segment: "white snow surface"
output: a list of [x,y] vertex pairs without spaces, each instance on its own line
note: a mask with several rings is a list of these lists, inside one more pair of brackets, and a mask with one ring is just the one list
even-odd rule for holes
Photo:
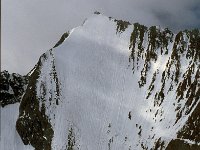
[[[69,131],[72,127],[74,133],[76,144],[75,149],[88,150],[141,150],[141,144],[150,149],[154,146],[154,142],[160,138],[167,144],[172,138],[176,138],[176,133],[184,124],[188,116],[183,116],[179,122],[175,125],[176,116],[175,109],[177,105],[175,90],[171,91],[160,106],[154,106],[154,96],[150,96],[150,98],[146,99],[148,87],[155,71],[159,70],[155,83],[155,87],[152,95],[159,91],[162,85],[161,80],[161,74],[165,69],[166,64],[170,56],[173,43],[169,44],[169,55],[159,55],[158,59],[152,66],[147,76],[147,84],[143,87],[139,89],[138,82],[140,75],[141,69],[133,74],[132,67],[132,62],[129,62],[130,52],[129,48],[130,40],[130,36],[133,30],[133,25],[129,25],[127,29],[122,33],[116,33],[116,22],[102,15],[95,15],[86,21],[83,25],[72,30],[68,38],[59,46],[45,53],[47,58],[43,60],[41,68],[41,73],[37,83],[37,93],[40,100],[40,106],[44,103],[46,107],[46,114],[50,119],[54,132],[54,136],[52,142],[52,148],[55,150],[65,150],[67,144]],[[59,106],[51,100],[58,96],[55,94],[56,88],[56,82],[52,77],[52,71],[51,69],[54,64],[58,77],[60,90],[59,101]],[[42,96],[41,84],[45,84],[47,94]],[[142,66],[145,62],[140,60],[139,65]],[[181,101],[181,106],[184,106],[184,101]],[[170,87],[168,82],[165,88]],[[155,114],[158,109],[159,111],[155,118]],[[129,112],[131,115],[131,119],[128,118]],[[141,131],[141,134],[137,134]]]
[[0,108],[1,110],[1,128],[0,137],[1,135],[0,144],[0,150],[34,150],[34,149],[31,145],[27,145],[25,146],[22,141],[19,135],[16,130],[16,123],[19,113],[19,103],[14,104],[8,105],[3,108]]

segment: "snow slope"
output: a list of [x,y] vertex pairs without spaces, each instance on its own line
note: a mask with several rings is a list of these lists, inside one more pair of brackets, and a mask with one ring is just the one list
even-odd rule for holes
[[15,127],[17,118],[18,118],[19,112],[19,103],[14,104],[10,105],[3,107],[5,108],[1,108],[1,131],[0,135],[1,135],[0,145],[0,149],[3,150],[34,150],[34,148],[30,145],[24,145],[18,133],[17,132]]
[[[165,148],[171,140],[177,138],[177,134],[183,127],[191,114],[199,102],[198,92],[199,88],[199,58],[187,57],[187,53],[186,49],[191,45],[189,36],[187,32],[183,32],[178,36],[158,27],[148,28],[141,26],[144,30],[137,30],[137,24],[132,25],[126,22],[121,21],[106,17],[102,15],[94,15],[81,26],[73,29],[63,43],[43,54],[35,68],[35,72],[38,72],[38,77],[34,78],[36,85],[34,86],[39,107],[42,116],[46,115],[53,130],[53,136],[51,140],[51,148],[55,150],[75,149],[88,150],[132,150]],[[192,71],[190,82],[179,95],[177,92],[185,79],[184,74],[187,75],[190,67]],[[19,118],[26,118],[31,112],[25,108],[26,101],[31,98],[27,95],[20,109],[21,113]],[[190,94],[190,86],[193,82],[196,88],[191,95],[195,95],[189,105],[187,99],[186,92]],[[154,31],[164,35],[165,42],[159,37],[154,37]],[[43,136],[43,141],[48,140],[49,137]],[[38,106],[34,104],[33,110],[38,109]],[[31,83],[28,88],[34,88]],[[194,141],[187,139],[189,143]],[[141,35],[139,36],[134,39],[137,34]]]

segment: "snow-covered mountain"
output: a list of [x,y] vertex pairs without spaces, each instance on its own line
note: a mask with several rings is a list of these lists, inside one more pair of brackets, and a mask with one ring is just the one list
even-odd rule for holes
[[[128,22],[107,17],[100,14],[93,16],[85,21],[83,25],[65,33],[57,44],[53,48],[42,55],[34,68],[28,75],[29,82],[19,107],[19,116],[16,123],[16,129],[25,145],[31,145],[37,150],[117,150],[185,150],[189,149],[196,150],[200,149],[200,35],[200,31],[196,29],[190,31],[186,30],[174,35],[168,28],[164,29],[157,26],[147,27],[137,23],[131,24]],[[1,146],[5,144],[1,142]]]

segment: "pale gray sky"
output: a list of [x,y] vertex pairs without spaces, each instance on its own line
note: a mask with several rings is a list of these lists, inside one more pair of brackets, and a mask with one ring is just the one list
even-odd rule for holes
[[174,31],[182,30],[186,28],[200,28],[200,0],[2,0],[2,34],[1,57],[1,67],[11,72],[16,72],[21,74],[25,74],[34,67],[38,60],[40,55],[53,46],[59,39],[63,33],[81,24],[87,18],[96,10],[107,16],[111,16],[118,19],[126,20],[132,23],[137,22],[148,26],[153,25],[160,25],[164,27],[168,27]]

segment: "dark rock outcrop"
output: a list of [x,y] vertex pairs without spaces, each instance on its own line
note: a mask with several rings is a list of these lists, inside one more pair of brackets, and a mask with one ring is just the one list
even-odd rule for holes
[[16,128],[22,140],[25,145],[31,144],[36,150],[50,150],[51,148],[51,141],[53,136],[53,132],[52,125],[51,126],[50,121],[48,118],[45,114],[45,109],[47,109],[43,106],[42,106],[40,111],[39,104],[39,103],[36,90],[36,86],[37,80],[39,77],[41,65],[41,59],[45,59],[46,55],[44,54],[40,59],[29,78],[29,83],[26,92],[20,105],[19,112],[19,117],[16,123]]
[[14,73],[11,74],[7,71],[2,71],[0,74],[0,98],[1,106],[3,107],[9,104],[13,104],[21,101],[21,99],[26,89],[26,87],[28,83],[28,77],[26,76],[22,76],[18,74]]

